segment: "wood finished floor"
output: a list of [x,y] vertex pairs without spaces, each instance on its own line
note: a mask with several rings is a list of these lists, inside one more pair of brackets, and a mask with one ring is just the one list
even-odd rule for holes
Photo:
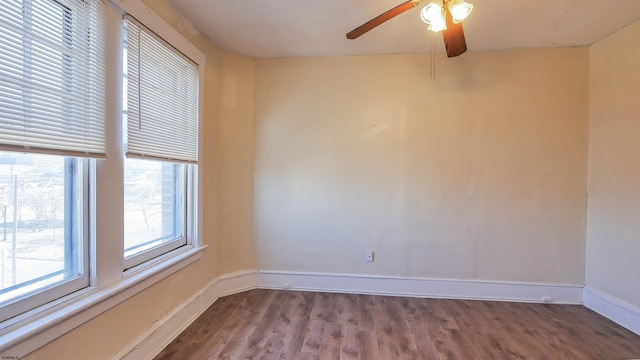
[[411,298],[269,290],[253,290],[219,299],[154,359],[428,359],[640,359],[640,337],[582,306]]

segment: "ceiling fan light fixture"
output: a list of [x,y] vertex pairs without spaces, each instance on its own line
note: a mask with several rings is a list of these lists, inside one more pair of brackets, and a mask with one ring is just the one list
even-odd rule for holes
[[[435,32],[441,31],[444,42],[444,46],[448,57],[455,57],[460,55],[467,51],[466,43],[461,21],[468,16],[471,11],[473,6],[462,0],[430,0],[429,4],[421,9],[420,14],[422,20],[428,25],[428,29]],[[406,0],[406,1],[375,17],[346,34],[347,39],[355,39],[387,21],[397,16],[422,4],[425,0]],[[453,22],[454,15],[458,23]]]
[[438,32],[446,29],[446,23],[444,11],[442,4],[438,2],[431,2],[421,10],[420,14],[422,21],[428,24],[428,29],[435,32]]
[[428,26],[428,30],[430,30],[434,32],[439,32],[447,29],[446,22],[444,21],[436,21],[438,22],[434,22]]
[[449,10],[451,14],[454,23],[459,23],[465,19],[469,16],[473,9],[473,5],[468,3],[463,0],[450,0],[447,4]]

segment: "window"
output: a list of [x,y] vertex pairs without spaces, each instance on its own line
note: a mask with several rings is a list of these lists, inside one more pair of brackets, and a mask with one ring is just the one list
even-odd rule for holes
[[18,313],[31,307],[24,301],[15,301],[35,292],[40,292],[40,302],[52,300],[87,284],[87,249],[85,245],[84,199],[83,162],[76,158],[48,155],[26,154],[11,152],[0,152],[0,202],[1,207],[0,260],[0,304],[13,304],[14,311]]
[[161,253],[186,244],[185,231],[185,221],[186,165],[168,162],[134,159],[126,159],[124,173],[125,195],[125,259],[146,251],[173,243],[173,246],[165,247]]
[[88,236],[87,220],[88,204],[88,157],[105,157],[103,92],[100,85],[103,81],[102,42],[98,3],[90,1],[23,0],[4,2],[0,18],[0,291],[1,321],[68,294],[89,285]]
[[[27,353],[113,306],[201,257],[204,249],[197,241],[197,147],[200,83],[206,56],[138,0],[115,1],[93,0],[6,0],[0,12],[0,349],[17,346]],[[150,25],[154,31],[148,29],[125,13],[131,13]],[[177,49],[162,39],[167,38]]]
[[190,243],[190,231],[193,227],[192,216],[195,201],[188,196],[193,190],[193,174],[197,160],[198,94],[198,66],[187,57],[160,38],[135,19],[128,17],[124,22],[123,54],[124,58],[123,75],[123,128],[126,157],[124,166],[125,230],[124,249],[126,269]]

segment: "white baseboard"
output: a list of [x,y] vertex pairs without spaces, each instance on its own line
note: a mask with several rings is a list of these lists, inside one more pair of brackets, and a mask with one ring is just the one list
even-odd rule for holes
[[162,319],[156,322],[152,327],[114,357],[112,359],[151,359],[159,353],[220,297],[256,288],[256,270],[249,270],[224,275],[215,279]]
[[311,273],[259,270],[257,276],[257,287],[268,289],[290,289],[294,290],[347,293],[400,296],[483,300],[500,301],[531,302],[543,302],[543,297],[550,297],[553,303],[572,304],[582,304],[582,298],[583,286],[571,284],[548,284],[470,280],[455,280],[380,276],[348,274]]
[[618,298],[612,296],[592,287],[585,287],[583,294],[583,302],[586,307],[613,321],[635,333],[640,335],[640,308],[634,306]]
[[257,288],[256,279],[257,270],[245,270],[223,275],[218,278],[218,296],[221,297]]

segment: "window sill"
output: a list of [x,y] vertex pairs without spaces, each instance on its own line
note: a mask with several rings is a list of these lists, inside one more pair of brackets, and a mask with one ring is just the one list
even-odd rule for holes
[[96,287],[90,287],[79,291],[55,302],[47,304],[30,312],[20,315],[17,319],[11,319],[0,325],[0,355],[21,358],[103,313],[201,258],[206,245],[194,248],[186,249],[178,249],[168,254],[170,258],[160,258],[148,264],[144,264],[125,272],[122,280],[113,286],[103,289]]

